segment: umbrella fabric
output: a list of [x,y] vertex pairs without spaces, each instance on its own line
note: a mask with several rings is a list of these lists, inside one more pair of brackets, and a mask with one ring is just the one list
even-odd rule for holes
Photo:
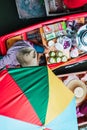
[[67,88],[64,85],[60,79],[58,79],[48,67],[44,66],[41,66],[37,67],[18,68],[12,69],[5,69],[0,72],[0,121],[2,125],[2,130],[20,130],[18,129],[25,130],[36,130],[78,130],[77,125],[76,111],[75,104],[75,98],[72,92]]

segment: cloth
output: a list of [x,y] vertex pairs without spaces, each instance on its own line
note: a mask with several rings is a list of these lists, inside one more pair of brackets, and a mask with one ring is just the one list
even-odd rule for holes
[[16,55],[19,50],[20,49],[26,47],[30,47],[36,50],[37,53],[43,53],[44,50],[42,46],[35,45],[32,43],[25,41],[19,41],[17,42],[8,50],[6,55],[0,60],[0,69],[1,69],[6,66],[10,66],[10,68],[14,68],[15,66],[19,66],[20,65],[16,58]]
[[64,4],[69,8],[78,8],[85,5],[86,3],[87,5],[87,0],[64,0]]
[[38,53],[43,53],[44,52],[44,48],[43,47],[36,44],[33,44],[33,46],[37,52]]

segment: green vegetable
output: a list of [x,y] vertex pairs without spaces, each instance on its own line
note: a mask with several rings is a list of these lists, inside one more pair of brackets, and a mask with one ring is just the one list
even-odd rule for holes
[[57,54],[53,51],[51,51],[49,54],[50,57],[53,57]]
[[62,62],[66,62],[68,59],[66,58],[68,57],[64,55],[63,57],[62,55]]
[[61,62],[61,58],[60,57],[56,57],[56,62],[59,63]]
[[56,54],[56,56],[62,57],[63,56],[63,52],[61,51],[57,51]]
[[49,60],[50,63],[56,63],[56,59],[54,57],[50,57]]

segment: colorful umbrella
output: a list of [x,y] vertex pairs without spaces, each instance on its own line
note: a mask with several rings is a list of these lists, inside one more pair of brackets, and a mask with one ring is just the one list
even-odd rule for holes
[[5,69],[1,71],[0,72],[0,126],[1,130],[78,130],[77,125],[76,111],[75,104],[75,98],[73,94],[69,89],[65,87],[61,80],[57,78],[54,74],[48,67],[44,66],[40,66],[38,67],[21,68],[9,69]]

